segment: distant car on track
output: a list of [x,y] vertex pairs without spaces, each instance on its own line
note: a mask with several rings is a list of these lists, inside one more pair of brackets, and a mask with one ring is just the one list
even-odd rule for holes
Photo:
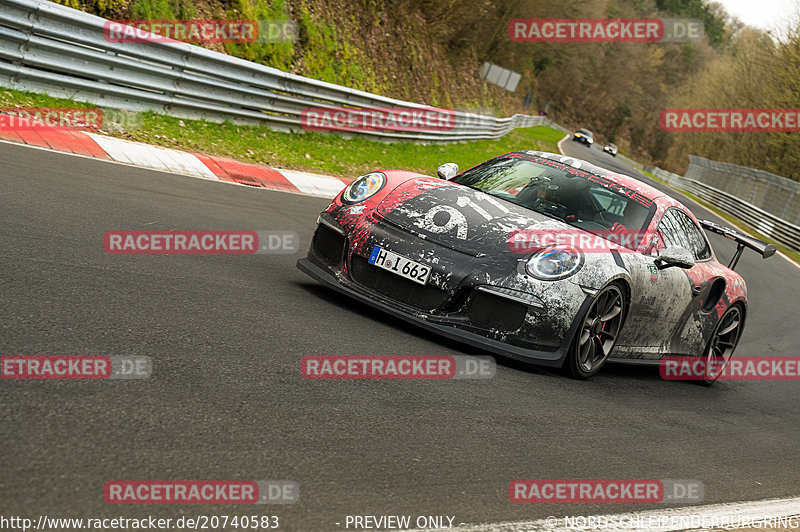
[[603,151],[615,157],[617,157],[616,156],[618,152],[618,148],[615,144],[611,143],[608,143],[604,146]]
[[586,129],[580,129],[573,133],[572,140],[578,142],[585,144],[587,146],[591,147],[594,142],[594,140],[592,132]]
[[[459,174],[455,163],[440,166],[439,179],[398,169],[364,174],[345,188],[320,215],[307,258],[297,261],[299,269],[331,288],[378,309],[429,330],[500,355],[547,366],[564,367],[576,378],[588,378],[597,373],[610,358],[655,364],[664,356],[695,356],[726,364],[736,348],[748,314],[745,281],[732,269],[746,246],[767,257],[775,252],[775,247],[709,222],[700,223],[681,203],[644,183],[570,157],[534,151],[518,151],[496,157]],[[734,240],[739,248],[728,268],[717,261],[701,226]],[[704,383],[712,384],[719,374],[708,373]],[[557,240],[569,236],[568,244]]]

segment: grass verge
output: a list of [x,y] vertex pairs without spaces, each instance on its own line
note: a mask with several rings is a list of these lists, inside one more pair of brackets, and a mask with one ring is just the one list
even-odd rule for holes
[[[240,126],[229,123],[217,123],[200,120],[180,119],[152,112],[141,114],[141,123],[137,128],[120,131],[109,130],[102,133],[121,138],[189,151],[233,158],[242,161],[277,167],[311,171],[352,178],[377,169],[405,169],[432,175],[441,163],[456,162],[463,170],[490,158],[513,150],[532,149],[558,153],[557,143],[563,136],[563,132],[544,126],[516,129],[501,139],[444,144],[386,143],[361,137],[345,138],[338,135],[314,132],[288,133],[274,131],[264,126]],[[0,107],[92,107],[92,105],[75,101],[3,88],[0,94]]]

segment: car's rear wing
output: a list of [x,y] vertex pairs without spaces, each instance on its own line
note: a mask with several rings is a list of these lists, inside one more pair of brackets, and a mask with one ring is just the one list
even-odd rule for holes
[[745,247],[749,248],[761,254],[764,259],[768,258],[775,254],[777,250],[776,246],[762,241],[739,232],[735,230],[715,223],[707,220],[699,220],[700,225],[705,229],[721,235],[737,243],[737,249],[728,266],[731,270],[735,268]]

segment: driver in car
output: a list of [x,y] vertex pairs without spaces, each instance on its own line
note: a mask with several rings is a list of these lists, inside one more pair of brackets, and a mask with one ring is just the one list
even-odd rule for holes
[[516,196],[517,200],[524,203],[531,208],[534,209],[544,203],[553,204],[553,199],[549,197],[552,191],[558,190],[558,186],[552,184],[551,178],[547,177],[533,177],[530,181]]

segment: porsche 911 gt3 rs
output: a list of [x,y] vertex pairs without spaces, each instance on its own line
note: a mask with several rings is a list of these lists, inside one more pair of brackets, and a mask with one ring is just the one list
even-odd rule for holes
[[[299,269],[331,288],[406,321],[496,354],[547,366],[564,367],[575,378],[590,378],[610,359],[655,363],[665,356],[696,356],[726,362],[733,355],[748,314],[745,280],[733,270],[745,246],[769,257],[776,247],[710,222],[700,222],[680,202],[641,182],[570,157],[535,151],[518,151],[496,157],[459,174],[456,164],[441,165],[437,178],[407,171],[387,170],[362,175],[345,188],[320,215],[307,257],[298,261]],[[718,262],[700,225],[736,241],[739,249],[728,267]],[[708,374],[704,383],[712,384],[718,375]]]

